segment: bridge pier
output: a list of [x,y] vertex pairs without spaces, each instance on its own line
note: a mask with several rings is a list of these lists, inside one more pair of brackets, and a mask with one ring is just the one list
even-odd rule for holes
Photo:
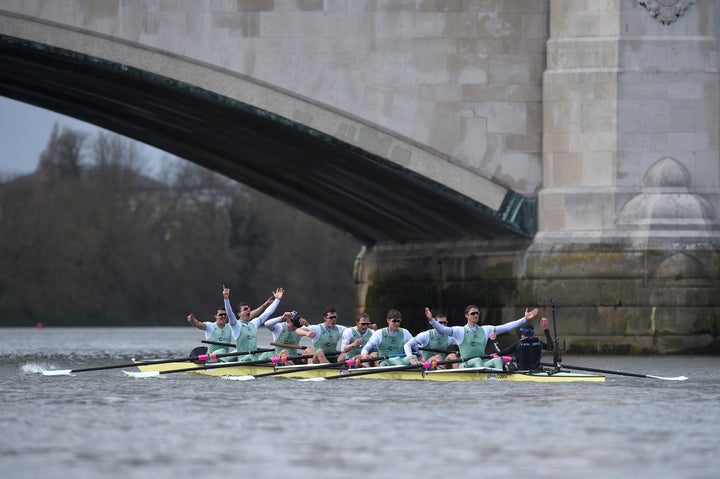
[[490,324],[519,318],[525,306],[540,306],[548,317],[551,298],[558,304],[558,332],[566,341],[569,352],[644,353],[720,352],[720,293],[718,286],[720,256],[717,211],[720,206],[719,118],[720,100],[716,22],[720,10],[714,2],[671,1],[658,3],[602,2],[551,2],[546,71],[543,75],[543,183],[538,195],[538,232],[529,244],[498,239],[491,241],[428,245],[376,245],[359,255],[356,276],[358,288],[357,307],[371,310],[376,320],[383,307],[410,308],[413,326],[422,327],[421,303],[448,309],[453,323],[462,323],[462,306],[472,303],[479,305]]
[[453,325],[463,325],[463,308],[468,304],[479,305],[484,321],[492,325],[521,317],[525,307],[539,307],[543,316],[552,318],[551,299],[556,303],[558,333],[570,353],[644,354],[649,353],[717,353],[719,346],[717,341],[720,312],[720,295],[716,286],[719,260],[717,248],[703,240],[675,237],[662,242],[627,242],[546,244],[517,241],[493,242],[475,241],[408,245],[380,244],[364,248],[356,258],[355,273],[355,309],[368,312],[379,327],[384,326],[384,315],[389,308],[399,309],[403,314],[405,327],[416,333],[428,327],[422,313],[425,306],[446,311]]

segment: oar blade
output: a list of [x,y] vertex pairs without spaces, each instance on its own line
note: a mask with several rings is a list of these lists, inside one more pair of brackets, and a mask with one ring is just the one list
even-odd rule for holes
[[651,375],[647,375],[648,378],[658,379],[662,380],[671,381],[684,381],[688,379],[686,376],[670,377],[663,377]]
[[255,376],[250,375],[236,376],[224,375],[226,376],[222,376],[222,379],[228,380],[239,381],[246,381],[255,379]]
[[141,372],[127,371],[123,370],[124,373],[129,376],[136,378],[143,378],[156,377],[160,376],[160,372],[158,371],[139,371]]
[[72,370],[43,370],[41,371],[43,376],[54,376],[67,375],[71,375]]

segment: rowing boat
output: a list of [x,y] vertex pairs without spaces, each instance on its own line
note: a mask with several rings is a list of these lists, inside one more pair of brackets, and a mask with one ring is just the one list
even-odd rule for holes
[[[440,370],[398,369],[391,367],[360,368],[356,369],[336,368],[328,368],[321,364],[314,367],[308,365],[296,366],[246,365],[240,363],[230,366],[225,363],[217,363],[223,367],[213,368],[213,363],[209,363],[202,369],[184,372],[192,374],[233,377],[256,375],[282,371],[278,376],[296,379],[318,379],[347,374],[349,379],[362,378],[388,380],[418,380],[447,382],[468,381],[503,381],[526,382],[604,382],[605,375],[579,373],[563,370],[557,371],[548,367],[536,372],[519,371],[514,372],[485,368],[464,368]],[[137,364],[137,368],[142,372],[157,372],[170,371],[189,368],[187,362],[158,364]],[[362,375],[352,376],[361,371]]]

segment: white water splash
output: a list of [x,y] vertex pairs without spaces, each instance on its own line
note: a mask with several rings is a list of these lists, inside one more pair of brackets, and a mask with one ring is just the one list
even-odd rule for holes
[[21,365],[20,369],[22,373],[30,373],[28,374],[41,373],[47,370],[53,370],[57,368],[53,365],[49,365],[45,363],[26,363]]

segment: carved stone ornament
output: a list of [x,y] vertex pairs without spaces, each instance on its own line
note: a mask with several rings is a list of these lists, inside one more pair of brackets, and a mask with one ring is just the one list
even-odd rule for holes
[[694,4],[696,0],[641,0],[639,3],[649,11],[651,15],[664,25],[668,25],[677,20],[677,18],[684,14],[690,5]]

